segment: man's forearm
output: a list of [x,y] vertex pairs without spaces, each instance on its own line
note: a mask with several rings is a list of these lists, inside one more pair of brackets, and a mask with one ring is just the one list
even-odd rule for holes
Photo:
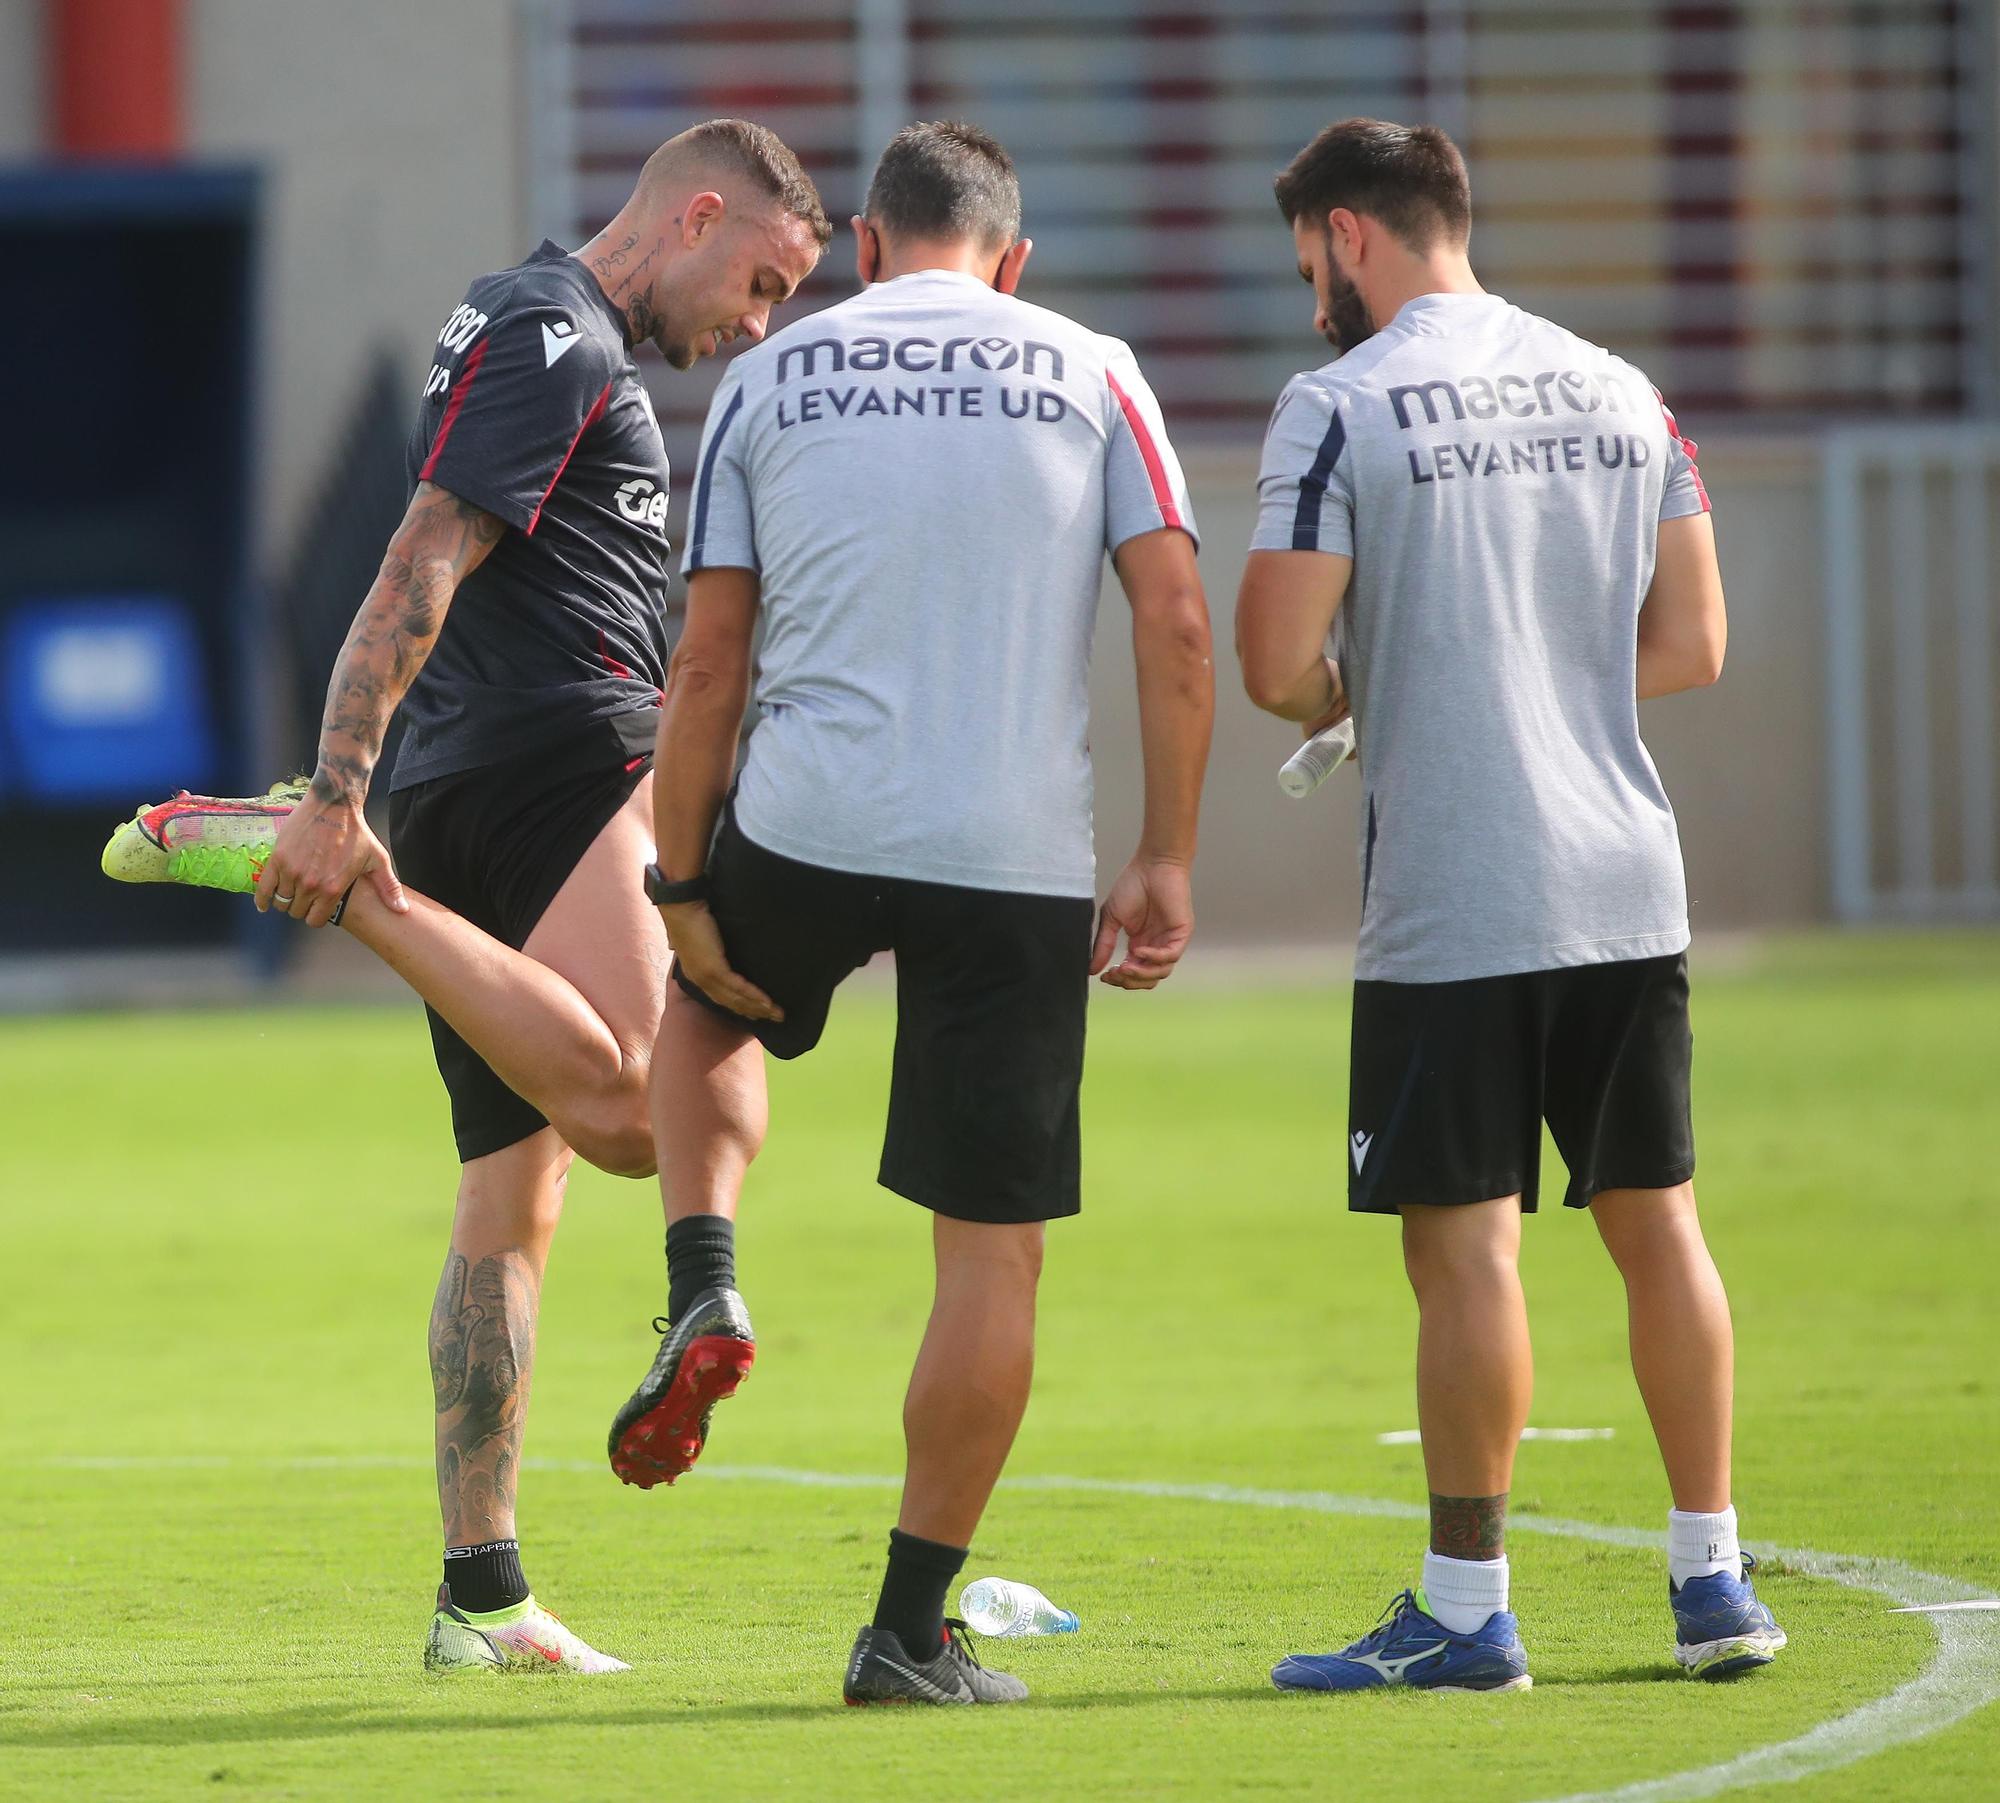
[[1214,705],[1212,642],[1206,610],[1198,595],[1188,605],[1163,616],[1135,615],[1134,629],[1145,789],[1144,825],[1140,855],[1191,863],[1196,847],[1199,803],[1211,736]]
[[655,835],[659,868],[670,881],[688,880],[702,873],[734,768],[738,737],[747,696],[747,674],[742,680],[706,675],[694,680],[684,668],[672,672],[657,737],[654,782]]
[[341,650],[330,681],[312,787],[321,803],[364,802],[391,718],[434,646],[460,580],[481,562],[505,530],[504,522],[442,489],[420,484]]
[[390,719],[435,643],[451,593],[450,573],[403,558],[392,549],[352,626],[335,665],[328,692],[312,788],[322,802],[346,801],[357,806],[365,800]]
[[1261,709],[1285,720],[1301,723],[1317,720],[1333,708],[1339,696],[1327,657],[1319,655],[1288,685],[1275,691],[1260,690],[1251,697]]

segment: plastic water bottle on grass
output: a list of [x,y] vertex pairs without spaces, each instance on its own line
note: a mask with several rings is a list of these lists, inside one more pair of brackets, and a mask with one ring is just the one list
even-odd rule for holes
[[1057,1607],[1031,1585],[988,1576],[966,1586],[960,1596],[960,1615],[973,1630],[990,1637],[1017,1637],[1077,1632],[1080,1624],[1077,1614]]

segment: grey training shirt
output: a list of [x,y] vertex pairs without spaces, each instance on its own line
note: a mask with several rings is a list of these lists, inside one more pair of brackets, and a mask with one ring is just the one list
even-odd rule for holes
[[1338,552],[1355,562],[1337,624],[1338,655],[1353,702],[1365,792],[1358,978],[1406,982],[1448,981],[1680,952],[1689,942],[1684,875],[1674,815],[1637,727],[1636,620],[1653,574],[1659,522],[1709,508],[1693,453],[1644,375],[1613,355],[1494,296],[1433,294],[1415,299],[1353,352],[1288,384],[1266,435],[1254,549]]
[[696,471],[685,570],[738,566],[759,572],[764,625],[753,728],[735,807],[742,832],[765,849],[821,867],[994,890],[1089,898],[1094,892],[1087,675],[1104,555],[1138,533],[1193,524],[1182,477],[1153,398],[1126,346],[956,272],[926,271],[895,278],[790,326],[734,360],[712,403]]

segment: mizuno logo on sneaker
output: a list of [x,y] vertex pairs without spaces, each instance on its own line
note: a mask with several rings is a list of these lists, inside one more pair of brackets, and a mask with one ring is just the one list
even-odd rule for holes
[[1350,1691],[1390,1687],[1447,1690],[1524,1690],[1532,1684],[1514,1616],[1504,1611],[1495,1612],[1475,1635],[1453,1635],[1424,1611],[1414,1592],[1405,1591],[1395,1600],[1376,1629],[1337,1653],[1287,1655],[1272,1672],[1273,1684],[1284,1690]]
[[1364,1664],[1382,1673],[1387,1682],[1393,1684],[1403,1682],[1410,1667],[1434,1656],[1445,1649],[1447,1642],[1439,1641],[1428,1647],[1398,1658],[1387,1659],[1374,1652],[1351,1653],[1346,1656],[1355,1663]]

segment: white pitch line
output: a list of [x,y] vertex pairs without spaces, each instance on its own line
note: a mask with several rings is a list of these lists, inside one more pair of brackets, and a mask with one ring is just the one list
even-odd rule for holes
[[[1895,1605],[1926,1612],[1938,1642],[1926,1669],[1894,1691],[1793,1737],[1701,1768],[1596,1791],[1572,1793],[1549,1803],[1687,1803],[1749,1785],[1796,1781],[1934,1734],[2000,1699],[2000,1627],[1966,1604],[1992,1604],[1971,1585],[1891,1560],[1757,1545],[1752,1550],[1814,1577],[1887,1597]],[[1399,1501],[1316,1492],[1052,1476],[1001,1478],[1003,1489],[1115,1495],[1411,1521],[1428,1519],[1425,1506]],[[431,1471],[428,1459],[379,1456],[244,1459],[188,1455],[159,1457],[76,1457],[39,1460],[44,1468],[97,1470],[254,1468],[264,1470],[395,1469]],[[695,1474],[701,1478],[838,1489],[896,1489],[900,1476],[826,1473],[775,1466],[707,1466]],[[1509,1530],[1581,1540],[1638,1551],[1658,1552],[1660,1532],[1524,1514],[1509,1517]],[[527,1459],[526,1469],[595,1474],[604,1469],[598,1461]]]
[[[1615,1429],[1610,1427],[1594,1428],[1561,1428],[1528,1426],[1520,1434],[1521,1441],[1574,1442],[1608,1440],[1615,1437]],[[1376,1443],[1382,1445],[1419,1445],[1422,1437],[1419,1428],[1383,1432],[1376,1436]]]
[[1989,1598],[1913,1605],[1891,1609],[1889,1613],[1939,1613],[1955,1611],[2000,1611],[2000,1598]]

